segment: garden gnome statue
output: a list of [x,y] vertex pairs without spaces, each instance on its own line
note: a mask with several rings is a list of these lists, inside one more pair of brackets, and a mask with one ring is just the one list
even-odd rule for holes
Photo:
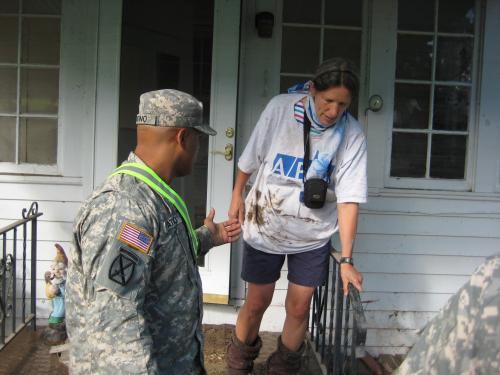
[[55,345],[63,343],[67,337],[65,323],[65,301],[64,303],[65,291],[66,275],[68,260],[63,249],[59,244],[55,244],[56,250],[56,255],[49,269],[45,274],[45,290],[46,296],[51,303],[52,307],[52,311],[49,317],[47,329],[43,332],[43,337],[46,343],[50,345]]

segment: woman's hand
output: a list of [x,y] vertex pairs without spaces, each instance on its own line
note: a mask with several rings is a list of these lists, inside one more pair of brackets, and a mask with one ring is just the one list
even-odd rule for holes
[[245,223],[244,222],[245,216],[245,208],[244,201],[241,195],[237,194],[233,194],[228,213],[228,217],[231,219],[235,219],[241,224]]
[[363,278],[362,274],[356,270],[356,268],[352,265],[347,263],[343,263],[340,265],[341,279],[342,279],[344,295],[348,295],[349,290],[348,287],[349,283],[353,284],[354,287],[360,292],[364,291],[362,287]]
[[204,221],[204,225],[208,228],[212,235],[213,246],[218,246],[223,244],[237,241],[239,239],[241,231],[241,226],[236,219],[230,219],[221,223],[214,223],[215,210],[212,207],[210,211]]
[[238,169],[235,182],[234,189],[233,187],[232,197],[228,213],[228,217],[231,219],[237,219],[242,226],[245,218],[245,208],[243,196],[246,184],[250,178],[251,174],[246,173]]

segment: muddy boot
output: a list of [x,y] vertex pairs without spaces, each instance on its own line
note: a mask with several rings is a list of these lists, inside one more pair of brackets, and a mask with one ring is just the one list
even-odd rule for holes
[[276,351],[271,354],[266,363],[267,374],[272,375],[291,375],[298,374],[301,367],[301,362],[305,349],[305,345],[303,342],[298,351],[291,351],[283,345],[280,335],[278,338],[278,347]]
[[231,375],[244,375],[251,374],[253,367],[253,362],[257,357],[262,346],[262,341],[258,336],[253,345],[247,345],[242,342],[236,337],[235,333],[233,333],[230,344],[228,345],[226,353],[226,374]]

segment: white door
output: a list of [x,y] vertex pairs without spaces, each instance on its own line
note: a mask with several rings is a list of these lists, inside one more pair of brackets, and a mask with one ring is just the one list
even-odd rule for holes
[[[216,137],[210,137],[208,160],[207,201],[207,212],[212,206],[216,211],[216,221],[226,220],[233,186],[234,156],[237,103],[239,40],[240,16],[240,2],[231,0],[216,0],[214,8],[214,27],[213,36],[210,125],[218,131]],[[229,303],[230,263],[231,258],[230,251],[232,247],[228,244],[216,248],[209,252],[200,268],[200,272],[203,282],[204,302],[225,304]]]
[[[236,111],[240,8],[239,1],[225,0],[150,0],[139,2],[132,0],[123,0],[122,35],[120,69],[120,93],[118,161],[125,160],[129,152],[134,149],[136,140],[135,118],[140,94],[147,91],[165,88],[171,88],[188,92],[204,103],[204,121],[217,130],[217,137],[201,137],[199,156],[191,175],[173,181],[172,186],[184,199],[195,227],[201,226],[211,206],[216,210],[216,221],[222,221],[226,219],[233,184],[235,119]],[[230,245],[224,245],[213,250],[199,262],[206,302],[219,303],[229,303]]]

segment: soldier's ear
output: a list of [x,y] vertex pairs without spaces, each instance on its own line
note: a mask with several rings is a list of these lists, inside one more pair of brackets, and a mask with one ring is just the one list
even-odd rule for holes
[[184,149],[186,146],[187,139],[189,134],[189,132],[187,128],[182,128],[178,130],[176,138],[177,138],[177,143]]

